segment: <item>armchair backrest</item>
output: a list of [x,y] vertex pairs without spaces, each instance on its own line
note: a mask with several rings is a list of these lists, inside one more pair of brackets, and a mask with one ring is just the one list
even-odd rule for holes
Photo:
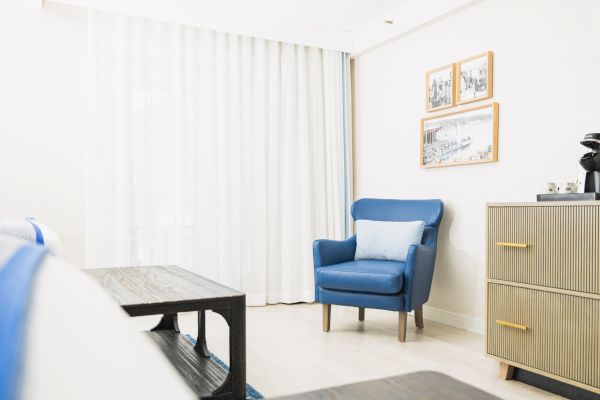
[[429,246],[435,246],[437,242],[437,234],[439,226],[443,213],[443,203],[440,199],[422,200],[404,200],[363,198],[356,201],[352,206],[351,212],[354,220],[396,221],[402,222],[413,221],[425,221],[425,227],[422,244]]

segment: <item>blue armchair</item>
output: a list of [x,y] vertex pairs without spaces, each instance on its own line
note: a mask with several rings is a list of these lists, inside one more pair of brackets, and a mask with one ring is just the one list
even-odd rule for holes
[[415,321],[418,328],[423,328],[423,304],[428,301],[431,287],[435,263],[438,230],[443,214],[443,202],[439,200],[408,200],[360,199],[353,204],[351,212],[354,220],[401,221],[425,221],[425,227],[421,245],[410,245],[405,262],[377,260],[354,260],[356,245],[355,235],[343,241],[323,240],[316,240],[313,245],[316,301],[323,304],[323,330],[327,333],[330,329],[331,304],[359,307],[359,321],[364,321],[364,308],[370,308],[399,311],[398,340],[404,343],[406,336],[407,312],[415,310]]

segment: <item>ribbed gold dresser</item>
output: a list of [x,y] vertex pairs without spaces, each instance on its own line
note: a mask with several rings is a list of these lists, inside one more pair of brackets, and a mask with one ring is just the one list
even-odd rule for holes
[[600,202],[541,202],[537,203],[496,203],[487,205],[487,302],[486,353],[500,361],[500,377],[510,380],[515,366],[600,394]]

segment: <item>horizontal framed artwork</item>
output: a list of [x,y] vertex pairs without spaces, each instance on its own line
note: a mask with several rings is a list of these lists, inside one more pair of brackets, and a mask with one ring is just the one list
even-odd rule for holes
[[445,66],[426,72],[426,112],[431,112],[455,106],[455,64],[450,64]]
[[499,106],[497,102],[491,104],[421,119],[421,143],[420,166],[424,168],[429,168],[469,164],[493,162],[498,161],[498,126]]
[[493,96],[493,53],[489,51],[484,53],[468,58],[457,63],[456,72],[456,104],[463,104],[488,99]]

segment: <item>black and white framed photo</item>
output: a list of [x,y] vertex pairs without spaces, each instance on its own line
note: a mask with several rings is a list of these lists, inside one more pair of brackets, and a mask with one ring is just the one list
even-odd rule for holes
[[421,119],[421,146],[420,165],[424,168],[430,168],[457,165],[493,162],[498,161],[498,119],[499,107],[497,102],[491,104]]
[[491,98],[493,95],[493,53],[490,51],[477,55],[461,61],[457,63],[456,73],[457,77],[457,95],[456,104],[463,104]]
[[455,68],[455,64],[451,64],[426,72],[426,112],[435,111],[451,107],[455,105],[455,86],[454,82]]

